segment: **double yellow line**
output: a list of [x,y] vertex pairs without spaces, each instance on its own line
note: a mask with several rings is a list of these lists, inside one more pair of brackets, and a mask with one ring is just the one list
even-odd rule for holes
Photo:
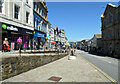
[[118,84],[117,81],[112,78],[100,69],[91,63],[81,56],[79,54],[80,57],[90,65],[93,67],[101,73],[112,82],[115,84]]

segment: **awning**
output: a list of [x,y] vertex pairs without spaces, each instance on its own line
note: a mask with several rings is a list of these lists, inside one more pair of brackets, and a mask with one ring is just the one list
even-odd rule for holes
[[51,44],[55,44],[57,42],[55,41],[53,42],[51,42]]

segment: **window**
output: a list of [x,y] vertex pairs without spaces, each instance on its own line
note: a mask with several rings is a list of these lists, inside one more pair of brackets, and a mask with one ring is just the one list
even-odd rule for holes
[[35,16],[34,18],[34,29],[35,27]]
[[42,16],[44,16],[44,12],[42,10]]
[[115,22],[118,23],[118,13],[117,11],[115,18]]
[[26,23],[29,23],[29,14],[30,13],[26,12]]
[[15,5],[15,13],[14,18],[19,19],[19,12],[20,8],[19,7]]
[[37,5],[37,13],[38,11],[38,3]]
[[39,14],[41,14],[41,8],[39,8]]
[[44,18],[46,18],[46,14],[44,12]]
[[0,13],[2,13],[2,9],[3,7],[2,4],[3,6],[3,1],[1,0],[0,1]]
[[28,0],[26,0],[27,5],[28,4]]
[[37,30],[39,30],[38,24],[39,26],[39,21],[37,19]]
[[112,23],[112,18],[111,14],[108,18],[108,20],[109,22],[107,23]]
[[34,7],[34,11],[35,9],[35,2],[33,3]]
[[35,24],[35,29],[37,29],[37,20],[38,19],[34,18]]
[[46,24],[43,22],[42,28],[43,32],[46,32]]

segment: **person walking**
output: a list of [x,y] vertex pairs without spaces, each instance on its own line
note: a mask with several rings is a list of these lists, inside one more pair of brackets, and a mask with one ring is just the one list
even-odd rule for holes
[[4,52],[9,51],[10,51],[10,48],[9,43],[7,38],[5,38],[5,40],[3,42]]
[[22,40],[20,36],[17,40],[18,45],[19,49],[20,56],[21,56],[21,52]]
[[71,48],[71,55],[73,56],[74,55],[73,52],[73,48]]
[[76,50],[75,48],[74,51],[74,55],[76,51]]

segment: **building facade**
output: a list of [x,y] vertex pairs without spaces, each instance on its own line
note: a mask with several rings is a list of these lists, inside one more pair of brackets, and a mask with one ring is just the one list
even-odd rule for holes
[[35,45],[38,45],[36,46],[38,50],[40,49],[41,50],[46,49],[46,45],[47,39],[46,40],[47,28],[47,12],[48,14],[46,3],[44,0],[43,1],[35,2],[33,2],[33,7],[34,7],[33,11],[34,19],[34,37]]
[[62,47],[65,47],[65,43],[67,43],[67,37],[65,37],[65,30],[61,29],[61,43]]
[[109,2],[107,5],[106,9],[105,10],[104,14],[101,15],[102,29],[101,28],[102,34],[102,45],[103,53],[107,55],[116,56],[120,56],[120,16],[119,18],[120,12],[120,6],[116,7],[117,6],[113,5]]
[[50,48],[53,49],[55,44],[54,37],[55,36],[54,33],[54,28],[50,28]]
[[48,20],[47,25],[47,33],[46,38],[47,36],[46,40],[47,38],[46,49],[50,50],[51,46],[51,24]]
[[0,26],[2,29],[2,41],[6,38],[8,39],[11,50],[17,50],[18,48],[17,44],[17,40],[20,36],[21,37],[23,42],[22,43],[22,48],[25,49],[32,49],[33,39],[33,30],[34,32],[33,23],[33,3],[29,0],[26,1],[22,0],[14,0],[14,2],[12,2],[9,0],[0,0],[0,20],[1,26]]
[[[60,45],[62,45],[62,47],[65,43],[65,31],[60,29],[57,28],[59,27],[51,27],[51,23],[48,21],[47,20],[47,13],[48,13],[46,4],[45,0],[39,0],[36,2],[35,2],[32,0],[13,0],[15,1],[7,0],[0,0],[0,34],[2,34],[2,36],[0,39],[0,41],[2,41],[6,38],[8,38],[9,43],[11,50],[18,50],[18,45],[17,40],[20,36],[21,37],[23,42],[22,43],[22,49],[35,49],[40,50],[53,48],[57,47],[56,48]],[[2,47],[1,44],[0,46]]]
[[92,47],[98,48],[101,47],[100,38],[101,40],[101,34],[95,34],[92,39],[91,43]]

